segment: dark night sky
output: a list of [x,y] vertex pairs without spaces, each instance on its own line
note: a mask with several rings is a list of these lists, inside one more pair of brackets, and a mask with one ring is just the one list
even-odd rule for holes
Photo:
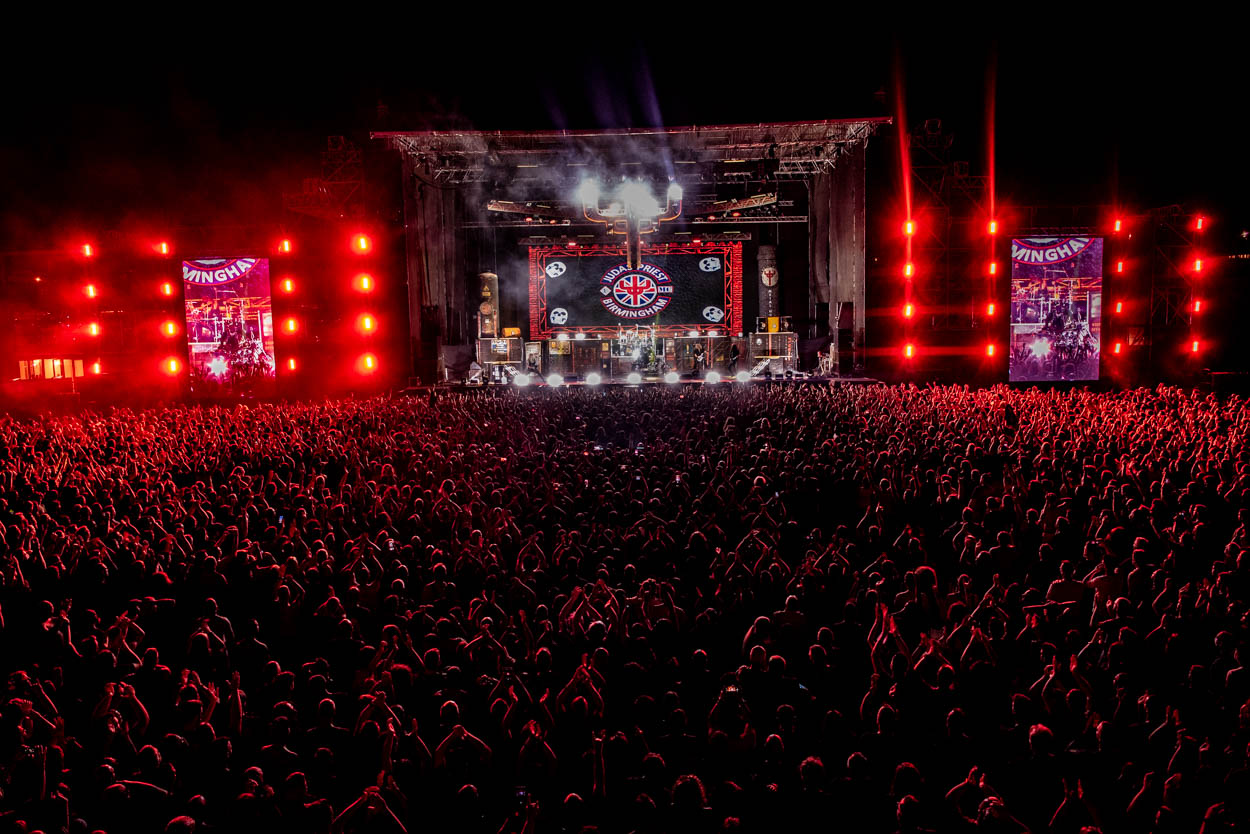
[[672,15],[661,27],[654,5],[625,13],[603,3],[563,10],[545,5],[541,24],[481,23],[492,6],[478,4],[460,20],[398,19],[371,6],[326,13],[317,25],[163,23],[163,31],[105,20],[63,32],[47,21],[11,29],[0,60],[5,128],[0,136],[0,238],[8,248],[55,243],[80,229],[246,222],[273,216],[285,191],[316,172],[316,155],[329,133],[364,137],[377,122],[378,102],[388,105],[390,129],[456,125],[495,129],[780,121],[888,113],[873,93],[890,88],[893,43],[903,56],[908,121],[939,116],[957,137],[956,154],[979,172],[984,155],[985,76],[991,40],[997,41],[999,199],[1020,204],[1105,203],[1117,181],[1124,201],[1147,205],[1192,201],[1209,209],[1227,230],[1250,221],[1240,199],[1250,182],[1239,124],[1245,100],[1244,46],[1233,39],[1245,21],[1205,18],[1188,27],[1172,21],[1116,27],[1058,11],[1001,23],[995,36],[950,24],[894,33],[885,22],[815,12],[807,23],[791,8],[782,20],[768,21],[767,6],[725,6],[711,26],[692,15]]

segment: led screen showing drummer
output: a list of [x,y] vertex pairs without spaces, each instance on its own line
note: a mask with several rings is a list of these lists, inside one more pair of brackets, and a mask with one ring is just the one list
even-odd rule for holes
[[201,390],[225,387],[235,390],[254,390],[271,382],[275,377],[275,360],[269,263],[265,258],[238,257],[189,260],[182,263],[190,376],[194,386]]
[[1096,380],[1099,375],[1103,265],[1103,239],[1094,237],[1039,237],[1012,240],[1011,319],[1009,381],[1071,381]]

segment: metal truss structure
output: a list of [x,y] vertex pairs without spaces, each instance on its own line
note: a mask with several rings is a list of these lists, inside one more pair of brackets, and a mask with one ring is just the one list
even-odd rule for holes
[[362,152],[356,145],[342,136],[330,136],[327,140],[327,149],[321,153],[321,176],[317,178],[306,178],[303,182],[303,191],[284,195],[284,205],[288,210],[325,219],[337,219],[355,215],[360,213],[365,181]]
[[663,168],[678,182],[770,182],[806,179],[832,170],[841,154],[865,141],[890,118],[877,118],[741,125],[627,129],[610,131],[480,132],[461,131],[383,132],[371,134],[415,160],[417,169],[429,182],[445,185],[504,182],[524,184],[527,180],[549,186],[554,182],[577,183],[589,167],[600,173],[636,173]]

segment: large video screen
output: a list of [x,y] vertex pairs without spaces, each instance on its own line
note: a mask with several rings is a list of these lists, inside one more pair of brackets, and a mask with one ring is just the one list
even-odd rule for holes
[[201,390],[223,387],[235,390],[252,390],[275,379],[276,369],[269,262],[264,258],[239,257],[189,260],[182,262],[185,306],[185,327],[192,384]]
[[548,338],[561,332],[608,336],[636,326],[654,327],[656,335],[684,335],[692,330],[737,334],[741,330],[742,284],[742,248],[740,242],[652,244],[643,248],[642,262],[636,270],[627,267],[625,246],[533,246],[529,253],[531,338]]
[[1012,255],[1009,381],[1070,381],[1095,380],[1099,377],[1103,267],[1103,239],[1095,237],[1038,237],[1012,240]]

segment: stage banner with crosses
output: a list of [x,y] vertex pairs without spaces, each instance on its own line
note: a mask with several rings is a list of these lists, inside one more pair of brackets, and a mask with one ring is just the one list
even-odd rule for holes
[[741,329],[742,285],[742,246],[740,242],[660,244],[644,246],[642,262],[635,270],[627,267],[624,246],[532,246],[529,250],[531,339],[550,338],[562,332],[612,337],[624,328],[654,327],[657,335],[685,335],[694,330],[704,334],[736,335]]

